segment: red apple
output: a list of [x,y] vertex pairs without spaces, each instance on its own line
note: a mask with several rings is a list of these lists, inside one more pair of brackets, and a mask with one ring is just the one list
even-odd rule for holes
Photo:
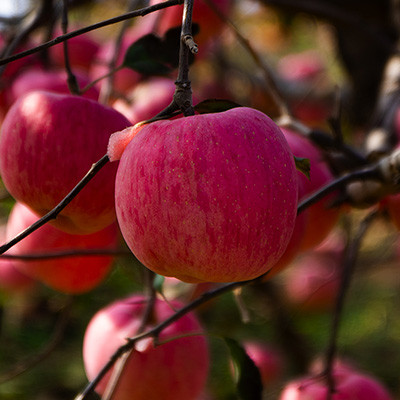
[[[375,378],[357,371],[345,368],[334,369],[333,376],[336,390],[332,395],[332,400],[391,400],[392,397],[384,386],[378,381]],[[278,400],[327,400],[328,387],[326,381],[323,377],[317,377],[309,376],[298,379],[287,384]]]
[[[31,69],[20,74],[14,81],[9,91],[9,98],[8,100],[10,105],[18,98],[32,91],[38,90],[42,90],[65,94],[71,94],[67,82],[67,74],[65,70],[53,70]],[[82,89],[91,82],[88,77],[82,72],[75,70],[74,73],[77,79],[80,88]],[[98,100],[99,94],[98,89],[94,87],[83,93],[83,96],[93,100]]]
[[132,104],[130,105],[121,99],[117,100],[113,105],[113,107],[124,115],[130,120],[132,124],[151,118],[168,106],[171,102],[175,91],[175,85],[173,80],[165,78],[153,78],[136,85],[129,95],[129,99]]
[[[43,283],[56,290],[68,293],[81,293],[92,289],[100,284],[111,269],[113,257],[109,256],[78,256],[72,257],[30,261],[14,260],[13,265],[21,272]],[[95,233],[87,235],[72,235],[59,230],[50,225],[46,224],[31,234],[11,248],[8,253],[17,255],[32,254],[46,254],[53,251],[81,250],[115,248],[117,243],[118,231],[115,224]],[[10,239],[36,221],[39,217],[25,206],[20,203],[16,203],[9,217],[7,225],[7,239]]]
[[[301,157],[308,158],[310,162],[310,180],[302,173],[298,171],[299,187],[299,201],[309,197],[313,193],[328,183],[333,180],[333,176],[318,149],[309,141],[289,129],[283,128],[282,131],[293,153],[297,157]],[[328,235],[335,225],[339,216],[339,209],[328,207],[335,195],[330,195],[313,205],[305,211],[308,220],[306,226],[301,246],[301,250],[308,250],[318,245]]]
[[283,368],[283,360],[282,356],[279,351],[270,346],[265,343],[258,341],[248,341],[244,343],[244,347],[248,355],[259,369],[263,385],[269,385],[276,382],[282,376]]
[[[106,152],[110,134],[130,125],[129,121],[118,112],[91,100],[76,96],[64,95],[41,91],[34,91],[18,99],[10,109],[1,128],[0,141],[0,174],[7,189],[14,198],[26,204],[41,216],[45,214],[57,205],[88,171],[92,164],[100,159]],[[81,234],[94,232],[104,228],[115,220],[114,193],[114,182],[117,165],[106,165],[99,173],[62,212],[53,223],[57,227],[71,233]]]
[[295,261],[286,272],[284,276],[284,280],[285,284],[284,289],[287,300],[293,305],[299,306],[302,310],[311,311],[320,311],[331,310],[335,303],[340,285],[340,270],[342,257],[332,252],[318,252],[317,251],[304,254]]
[[297,175],[292,154],[279,128],[268,116],[254,109],[240,107],[219,113],[198,115],[167,121],[159,121],[146,125],[136,134],[123,152],[116,178],[116,207],[118,221],[123,235],[130,249],[145,266],[161,275],[172,276],[187,282],[217,282],[238,281],[256,278],[269,270],[279,259],[286,249],[294,227],[297,204]]
[[[188,313],[163,330],[158,339],[161,344],[156,346],[152,339],[145,339],[137,343],[125,366],[113,397],[114,400],[183,400],[196,399],[204,389],[209,369],[209,356],[207,343],[203,334],[203,330],[194,313]],[[89,380],[93,380],[112,355],[118,348],[126,343],[126,339],[136,335],[141,324],[146,307],[146,298],[139,294],[115,302],[99,311],[90,321],[85,334],[83,346],[83,357],[87,376]],[[157,298],[147,329],[163,321],[175,313],[173,308],[178,309],[182,307],[181,303],[174,301],[169,304]],[[110,371],[100,382],[96,389],[99,394],[103,394],[110,378]]]

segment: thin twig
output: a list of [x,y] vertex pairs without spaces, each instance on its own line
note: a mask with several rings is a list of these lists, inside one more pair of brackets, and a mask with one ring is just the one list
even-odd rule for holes
[[371,224],[379,214],[379,211],[373,210],[360,222],[358,229],[353,239],[346,248],[342,272],[341,276],[340,289],[337,296],[329,340],[326,353],[325,367],[323,374],[327,378],[329,390],[328,391],[328,400],[332,400],[332,394],[334,393],[335,385],[334,379],[332,375],[334,362],[337,352],[337,344],[339,329],[344,307],[345,300],[355,269],[360,247],[363,240]]
[[11,240],[0,247],[0,254],[2,254],[13,246],[17,243],[42,226],[49,221],[56,218],[59,213],[70,203],[87,184],[109,161],[108,156],[104,155],[100,160],[93,164],[89,171],[87,173],[81,180],[68,194],[58,205],[45,215],[23,231]]
[[45,260],[63,258],[83,257],[88,256],[88,257],[99,256],[127,256],[132,254],[129,250],[115,249],[106,249],[100,248],[98,249],[95,248],[91,249],[75,249],[55,251],[50,251],[45,253],[35,254],[1,254],[0,259],[4,259],[19,260],[27,262],[41,260]]
[[291,116],[292,114],[289,106],[283,94],[276,83],[271,69],[251,44],[249,40],[245,38],[235,24],[219,10],[212,0],[204,0],[207,4],[214,12],[232,31],[235,35],[237,39],[249,53],[258,67],[259,67],[263,74],[263,77],[268,86],[271,95],[280,112],[281,116]]

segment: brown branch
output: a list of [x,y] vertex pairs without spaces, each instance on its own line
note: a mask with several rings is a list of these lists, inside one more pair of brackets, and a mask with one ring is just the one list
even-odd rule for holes
[[54,259],[63,258],[67,258],[91,256],[131,256],[132,254],[129,250],[115,249],[106,249],[100,248],[98,249],[95,248],[91,249],[75,249],[55,251],[50,251],[45,253],[33,254],[34,253],[26,254],[1,254],[0,259],[4,259],[19,260],[28,262],[32,261]]

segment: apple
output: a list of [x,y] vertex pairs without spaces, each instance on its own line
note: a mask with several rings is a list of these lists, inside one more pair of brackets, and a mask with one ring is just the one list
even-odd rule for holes
[[281,131],[268,116],[252,108],[239,107],[224,112],[191,116],[172,120],[158,121],[144,126],[129,143],[122,154],[117,174],[115,201],[118,221],[125,241],[137,258],[148,268],[161,275],[174,277],[187,282],[218,282],[241,281],[255,278],[267,272],[279,259],[285,251],[293,231],[297,208],[297,172],[294,165],[293,156]]
[[[54,208],[83,177],[94,162],[98,161],[106,152],[110,134],[130,125],[129,121],[117,111],[91,100],[77,96],[65,95],[42,91],[34,91],[18,99],[9,110],[1,128],[0,137],[0,174],[7,189],[14,198],[32,208],[41,217]],[[101,230],[115,221],[114,192],[114,183],[117,166],[111,164],[105,166],[98,174],[61,213],[53,223],[53,225],[70,233],[86,234]]]
[[[70,64],[73,68],[75,74],[75,67],[88,72],[101,46],[99,42],[94,37],[89,34],[84,34],[72,38],[67,41],[68,51],[68,56]],[[56,66],[64,68],[65,67],[64,48],[64,44],[62,43],[50,47],[49,51],[51,60]],[[63,35],[61,30],[56,30],[56,36]],[[69,31],[76,30],[80,27],[76,27],[69,28]]]
[[[114,258],[110,256],[74,256],[76,257],[54,258],[45,260],[41,259],[31,261],[13,260],[13,264],[20,272],[37,280],[56,290],[68,293],[80,293],[88,291],[99,285],[110,271]],[[20,255],[29,254],[46,254],[53,251],[81,250],[115,248],[118,240],[118,230],[115,223],[96,233],[85,235],[76,235],[65,233],[50,225],[46,224],[9,249],[8,254]],[[8,220],[6,233],[8,241],[37,220],[38,216],[27,207],[17,202],[12,210]]]
[[129,95],[129,99],[132,104],[130,105],[121,99],[116,100],[112,107],[124,115],[134,124],[141,121],[149,119],[153,117],[169,105],[172,101],[175,90],[175,83],[170,79],[157,77],[142,82],[135,86]]
[[[10,105],[18,98],[32,91],[42,90],[65,94],[71,94],[67,82],[67,74],[65,70],[53,70],[31,69],[21,73],[13,82],[9,91],[9,100]],[[82,72],[74,69],[74,74],[77,79],[80,88],[82,89],[91,82],[88,77]],[[99,92],[97,88],[92,87],[81,95],[94,100],[98,100]]]
[[[208,375],[209,365],[209,355],[208,346],[201,326],[194,313],[189,313],[174,322],[162,331],[158,337],[159,345],[149,338],[137,342],[125,365],[115,392],[113,396],[113,400],[160,400],[184,400],[195,399],[203,392]],[[136,335],[142,322],[147,303],[147,298],[140,294],[135,294],[125,299],[116,301],[96,313],[89,323],[85,333],[83,345],[83,357],[86,373],[89,380],[93,380],[112,355],[118,348],[126,343],[126,339]],[[168,303],[160,299],[156,299],[150,320],[146,327],[146,330],[168,318],[174,314],[174,309],[182,308],[182,303],[175,300]],[[96,391],[101,395],[105,392],[111,374],[110,370],[96,387]]]
[[[328,166],[323,159],[320,152],[310,141],[296,133],[286,128],[281,128],[293,153],[297,157],[301,157],[308,158],[310,162],[310,180],[302,173],[298,171],[299,187],[299,201],[309,197],[309,196],[328,183],[333,180],[333,176]],[[302,251],[310,249],[318,245],[331,231],[335,225],[339,217],[340,212],[338,208],[330,208],[329,206],[335,195],[333,194],[325,197],[310,207],[305,212],[308,220],[306,226],[301,246]]]
[[257,341],[251,340],[253,341],[247,341],[243,343],[245,351],[248,355],[253,361],[258,368],[260,372],[263,385],[270,385],[276,382],[281,378],[283,371],[283,360],[282,356],[279,351],[278,351],[269,345],[263,342]]
[[[335,384],[335,391],[332,395],[332,400],[391,400],[392,397],[387,390],[376,378],[348,368],[336,368],[333,372],[333,376]],[[328,388],[326,381],[323,377],[307,376],[288,383],[281,394],[278,400],[327,400]]]
[[[199,0],[194,3],[193,9],[192,22],[198,24],[200,29],[198,34],[194,38],[195,42],[201,47],[214,38],[218,37],[224,26],[224,23],[203,0]],[[160,19],[157,32],[160,36],[164,35],[168,29],[178,26],[182,24],[183,5],[179,6],[175,6],[159,11],[160,15]],[[215,0],[215,5],[224,15],[228,16],[233,8],[233,2],[230,0]],[[158,3],[162,0],[153,0],[149,3],[152,5]]]
[[335,304],[340,285],[340,270],[342,257],[333,252],[314,251],[302,255],[294,261],[284,275],[284,290],[287,300],[293,305],[298,306],[305,311],[310,312],[331,310]]

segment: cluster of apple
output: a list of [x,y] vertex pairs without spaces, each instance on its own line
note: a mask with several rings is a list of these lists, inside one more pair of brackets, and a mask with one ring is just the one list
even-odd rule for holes
[[[8,70],[10,83],[1,98],[4,116],[0,136],[0,174],[6,188],[16,201],[7,223],[4,240],[8,241],[53,209],[70,191],[96,161],[106,154],[110,161],[55,219],[13,246],[6,254],[16,256],[38,256],[57,251],[76,251],[73,257],[29,260],[5,259],[0,260],[0,287],[23,289],[32,285],[34,279],[64,293],[80,293],[91,290],[103,281],[112,266],[112,256],[78,254],[85,251],[116,248],[120,233],[133,254],[152,272],[188,283],[205,284],[252,280],[265,274],[270,279],[293,263],[285,276],[289,300],[310,309],[332,306],[338,290],[341,258],[336,249],[316,248],[333,230],[340,216],[340,208],[331,207],[335,194],[325,197],[297,216],[298,203],[335,179],[321,151],[298,133],[285,128],[280,129],[272,119],[254,108],[238,107],[226,111],[135,125],[154,116],[171,102],[176,87],[170,78],[145,78],[126,67],[116,71],[113,77],[114,91],[123,95],[109,106],[97,102],[103,83],[93,86],[81,96],[70,95],[64,65],[62,45],[51,47],[52,68],[21,66],[20,71]],[[112,399],[194,399],[205,394],[210,358],[205,330],[194,313],[187,313],[157,334],[141,338],[130,351]],[[89,380],[95,379],[106,363],[130,338],[152,329],[172,316],[184,304],[176,300],[169,302],[158,298],[146,317],[148,299],[140,293],[107,305],[94,316],[86,330],[83,347],[85,369]],[[102,45],[85,35],[69,40],[70,61],[81,88],[108,72],[107,67],[114,50],[112,42]],[[335,366],[333,372],[336,388],[333,398],[388,400],[390,396],[378,382],[354,368]],[[121,64],[125,53],[131,43],[151,31],[163,35],[170,27],[181,24],[181,7],[172,7],[133,26],[124,35],[117,64]],[[282,378],[282,358],[264,344],[249,342],[243,346],[259,368],[264,385]],[[314,370],[312,375],[288,384],[281,394],[280,400],[325,399],[328,389],[326,381],[317,379]],[[196,41],[205,47],[224,25],[202,1],[194,10],[193,20],[203,27]],[[284,80],[317,79],[323,66],[306,63],[297,76],[287,65],[299,62],[285,59],[280,66]],[[95,389],[101,395],[105,394],[115,378],[116,368],[107,372]],[[296,170],[293,156],[309,158],[311,178]],[[316,104],[316,114],[304,116],[301,109],[295,109],[301,119],[326,118],[326,109]],[[222,12],[228,13],[231,1],[219,1]]]

